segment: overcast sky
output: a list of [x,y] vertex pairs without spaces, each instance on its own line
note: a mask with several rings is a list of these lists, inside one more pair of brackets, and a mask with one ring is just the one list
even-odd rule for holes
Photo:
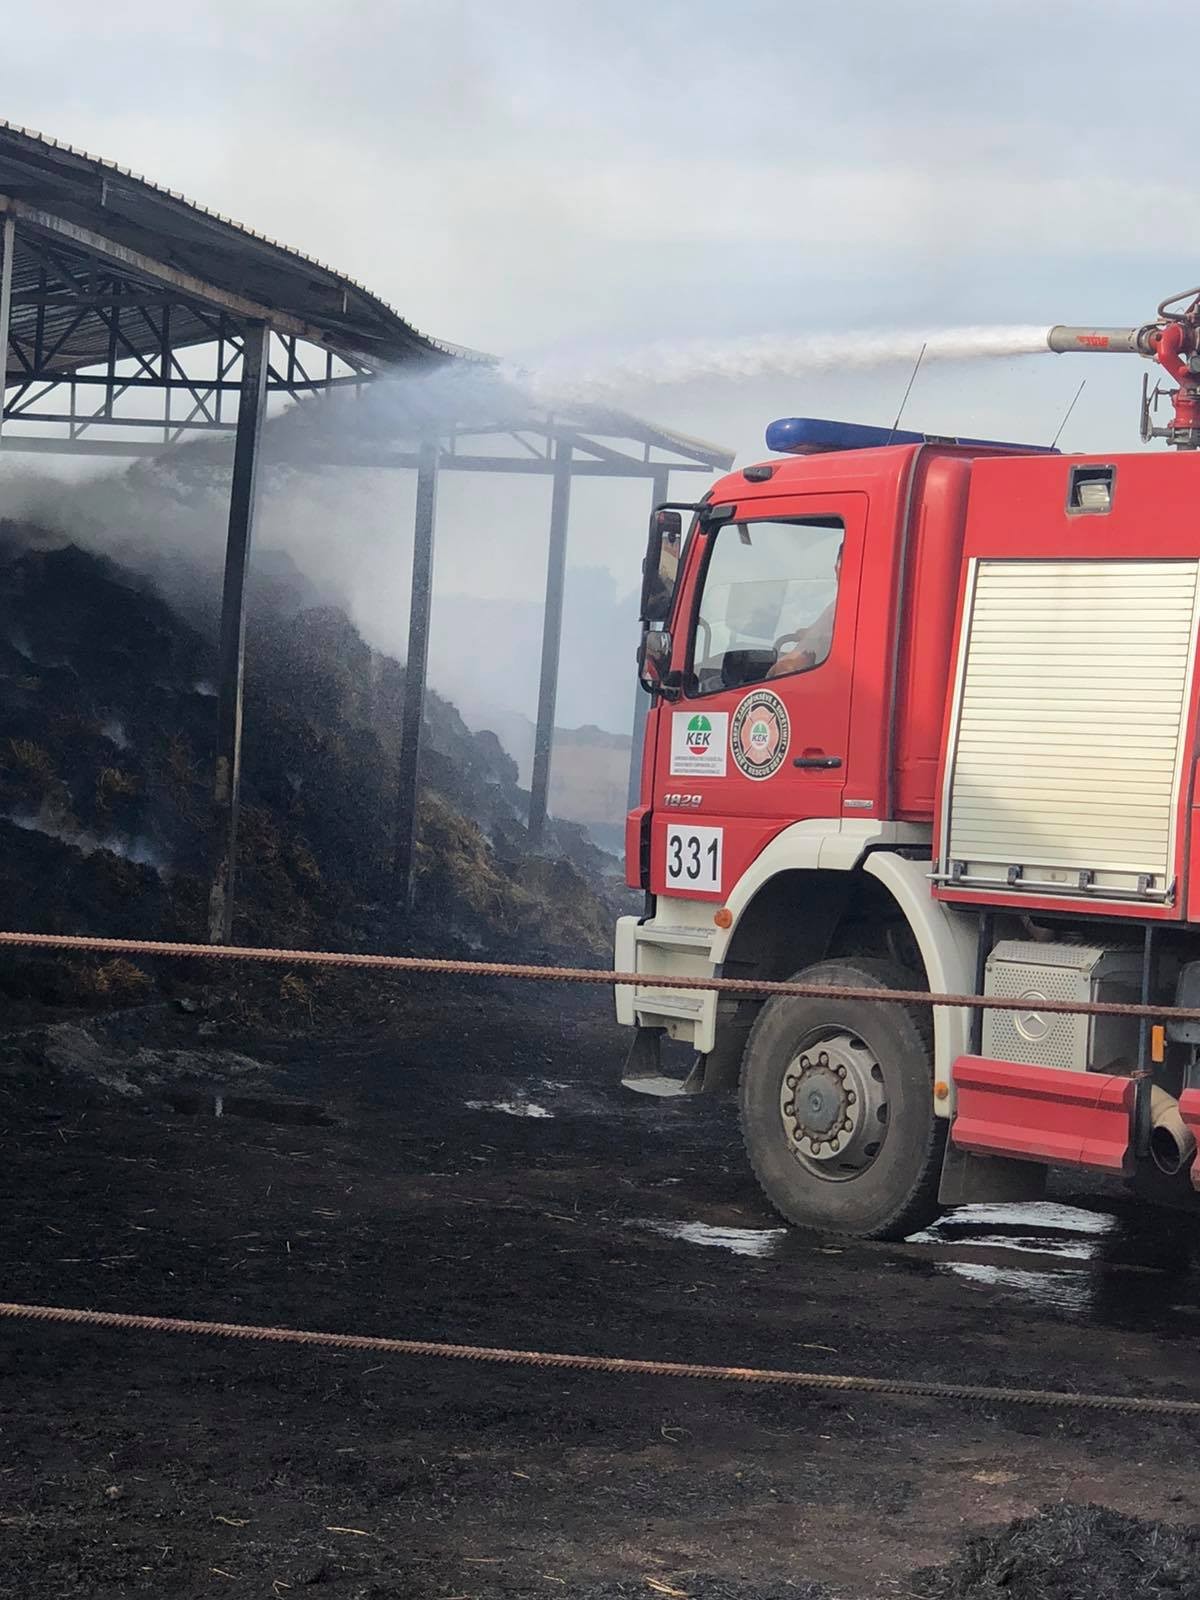
[[[1200,219],[1189,202],[1184,110],[1193,96],[1195,8],[1143,0],[842,0],[836,5],[795,0],[338,0],[200,0],[189,6],[46,0],[39,7],[5,8],[6,115],[127,165],[357,275],[430,333],[508,354],[665,336],[743,335],[863,325],[1144,319],[1162,294],[1200,278]],[[736,414],[738,399],[712,397],[714,423]],[[1069,393],[1072,378],[1061,369],[1047,387]]]
[[[841,0],[837,5],[796,0],[338,0],[199,0],[188,6],[49,0],[5,11],[6,117],[122,163],[362,279],[425,332],[520,359],[577,351],[583,359],[657,339],[744,338],[852,328],[1148,320],[1162,295],[1200,280],[1200,218],[1191,202],[1190,107],[1200,29],[1193,6],[1143,0]],[[926,368],[915,387],[905,421],[934,429],[1048,440],[1081,378],[1089,382],[1062,440],[1067,449],[1136,448],[1138,361],[1044,357]],[[890,423],[908,374],[891,368],[768,382],[645,385],[624,397],[631,408],[754,457],[770,417],[799,411]],[[645,495],[640,488],[573,526],[572,562],[635,571]],[[393,605],[372,575],[365,604]]]

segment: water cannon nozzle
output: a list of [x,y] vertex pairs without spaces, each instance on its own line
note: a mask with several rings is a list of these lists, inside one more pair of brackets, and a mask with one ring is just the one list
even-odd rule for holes
[[1058,325],[1049,329],[1047,335],[1047,346],[1053,353],[1114,353],[1154,355],[1149,343],[1150,336],[1159,331],[1157,323],[1132,328],[1086,327]]

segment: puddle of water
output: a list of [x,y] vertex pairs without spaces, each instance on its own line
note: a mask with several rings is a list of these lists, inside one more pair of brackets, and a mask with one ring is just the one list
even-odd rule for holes
[[1040,1255],[1062,1260],[1091,1261],[1096,1259],[1098,1247],[1094,1240],[1050,1239],[1040,1234],[992,1234],[972,1232],[969,1236],[955,1237],[940,1236],[930,1242],[1015,1251],[1023,1255]]
[[1033,1234],[1041,1234],[1046,1229],[1069,1234],[1111,1234],[1118,1220],[1104,1211],[1084,1211],[1082,1206],[1058,1205],[1051,1200],[1031,1200],[1025,1205],[961,1205],[918,1234],[909,1234],[909,1245],[945,1245],[959,1230],[980,1227],[1023,1227]]
[[500,1101],[492,1102],[476,1100],[464,1102],[467,1109],[482,1111],[494,1111],[517,1117],[540,1119],[550,1119],[554,1114],[542,1106],[533,1102],[523,1101]]
[[927,1245],[984,1247],[1079,1261],[1095,1260],[1104,1242],[1117,1226],[1117,1219],[1111,1215],[1048,1202],[1020,1204],[979,1204],[957,1208],[926,1229],[909,1236],[906,1242]]
[[636,1224],[665,1237],[679,1239],[696,1245],[723,1248],[737,1254],[760,1258],[772,1255],[778,1245],[789,1234],[786,1228],[757,1229],[734,1227],[721,1227],[695,1222],[669,1223],[647,1221]]
[[1111,1215],[1053,1202],[1039,1201],[1023,1203],[972,1204],[959,1207],[951,1211],[929,1230],[913,1236],[911,1242],[928,1242],[932,1239],[942,1239],[946,1228],[984,1224],[989,1226],[1014,1225],[1037,1231],[1045,1229],[1066,1230],[1071,1232],[1102,1234],[1111,1231],[1117,1220]]
[[947,1263],[937,1269],[971,1282],[1014,1290],[1037,1304],[1074,1312],[1085,1312],[1091,1305],[1093,1285],[1088,1274],[1059,1274],[966,1263]]
[[[928,1228],[910,1236],[906,1242],[947,1248],[984,1248],[1083,1263],[1095,1263],[1118,1221],[1114,1216],[1051,1202],[973,1204],[955,1209]],[[1091,1272],[1044,1272],[1007,1266],[949,1261],[935,1263],[935,1269],[975,1284],[1011,1291],[1036,1304],[1076,1314],[1086,1312],[1093,1301],[1094,1281]]]
[[[920,1263],[910,1256],[909,1268],[958,1278],[1093,1325],[1148,1327],[1163,1335],[1184,1330],[1183,1313],[1181,1286],[1192,1278],[1192,1251],[1175,1246],[1171,1221],[1160,1216],[1143,1221],[1064,1204],[1039,1202],[1024,1204],[971,1205],[953,1210],[933,1225],[909,1237],[907,1243],[935,1247]],[[997,1255],[995,1263],[954,1259],[983,1248]],[[1028,1262],[1030,1257],[1048,1258],[1045,1271]]]

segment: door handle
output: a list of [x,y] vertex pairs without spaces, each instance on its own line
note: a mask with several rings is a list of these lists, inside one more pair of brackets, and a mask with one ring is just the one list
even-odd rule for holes
[[836,769],[842,766],[842,758],[836,756],[814,755],[794,758],[793,767],[800,769]]

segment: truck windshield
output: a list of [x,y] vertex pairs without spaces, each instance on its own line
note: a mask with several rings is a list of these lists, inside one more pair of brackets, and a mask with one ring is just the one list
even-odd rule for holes
[[700,600],[692,657],[694,693],[704,694],[820,667],[830,653],[845,525],[837,518],[816,519],[768,519],[724,525],[713,535]]

